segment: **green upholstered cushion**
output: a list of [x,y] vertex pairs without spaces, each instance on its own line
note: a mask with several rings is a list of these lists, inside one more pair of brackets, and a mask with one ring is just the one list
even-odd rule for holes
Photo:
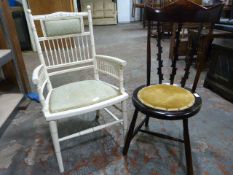
[[138,97],[141,102],[146,105],[155,109],[170,111],[174,111],[183,110],[188,108],[194,104],[195,100],[195,98],[193,94],[189,91],[183,88],[176,86],[170,85],[161,84],[157,85],[152,85],[141,89],[138,93]]
[[50,111],[51,113],[60,112],[72,109],[74,109],[91,105],[113,98],[120,95],[120,91],[119,91],[107,84],[101,81],[93,80],[86,80],[84,81],[76,82],[64,85],[54,89],[52,92],[50,99]]
[[59,36],[73,34],[77,34],[82,32],[81,21],[79,18],[75,18],[71,19],[67,19],[51,20],[44,21],[45,32],[47,36],[51,37],[54,36]]

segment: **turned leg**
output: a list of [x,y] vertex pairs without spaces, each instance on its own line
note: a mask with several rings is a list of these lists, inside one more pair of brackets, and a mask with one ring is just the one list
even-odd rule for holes
[[150,116],[146,115],[145,126],[148,127],[149,125],[149,117]]
[[138,113],[138,111],[139,110],[135,109],[133,117],[130,125],[129,130],[126,137],[125,142],[125,144],[123,150],[123,155],[125,155],[129,152],[128,151],[130,144],[131,141],[133,136],[135,126]]
[[123,119],[124,123],[123,121],[124,129],[124,138],[125,138],[128,126],[127,111],[127,104],[126,100],[121,103],[122,107],[122,111]]
[[183,125],[184,131],[183,129],[184,134],[184,138],[185,150],[186,159],[187,173],[189,175],[193,175],[193,171],[192,158],[191,150],[190,141],[189,134],[188,123],[188,119],[184,119],[183,121]]
[[145,11],[143,11],[143,19],[142,17],[143,23],[143,28],[147,27],[146,26],[146,22]]
[[96,120],[98,120],[100,115],[100,110],[97,110],[96,113]]
[[49,122],[50,130],[51,134],[54,147],[56,156],[57,158],[58,163],[60,172],[62,173],[64,172],[64,168],[62,159],[60,147],[58,135],[57,126],[57,121],[51,121]]
[[135,7],[136,6],[132,5],[132,17],[135,17]]

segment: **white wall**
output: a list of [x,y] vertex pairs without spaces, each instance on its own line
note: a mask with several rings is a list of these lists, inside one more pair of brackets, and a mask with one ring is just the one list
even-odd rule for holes
[[129,23],[131,20],[131,0],[117,0],[117,4],[118,16],[118,22],[121,23]]
[[[141,15],[141,9],[140,8],[136,8],[135,11],[135,17],[133,17],[135,18],[131,17],[131,21],[138,21],[142,19],[140,19],[141,17],[140,13]],[[131,5],[131,9],[130,14],[132,14],[132,3]],[[137,3],[140,3],[140,0],[136,0]]]
[[[131,16],[132,12],[132,0],[117,0],[118,17],[118,22],[121,23],[130,23],[130,21],[136,21],[140,20],[140,9],[138,9],[136,8],[135,18],[134,18]],[[139,0],[136,1],[139,2]]]

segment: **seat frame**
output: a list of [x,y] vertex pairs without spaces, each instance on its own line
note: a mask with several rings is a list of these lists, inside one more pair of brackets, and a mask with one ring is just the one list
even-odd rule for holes
[[[221,4],[207,9],[188,0],[178,0],[160,9],[154,9],[149,3],[145,7],[145,18],[148,22],[147,47],[147,84],[141,86],[134,90],[132,99],[135,109],[129,128],[127,135],[125,139],[125,144],[123,150],[123,155],[127,155],[131,141],[138,132],[142,132],[166,139],[179,142],[184,143],[186,160],[187,172],[188,175],[193,175],[193,170],[191,149],[188,124],[188,119],[196,114],[200,111],[202,102],[201,97],[195,92],[203,65],[203,60],[200,60],[194,80],[193,84],[191,89],[185,87],[186,82],[189,77],[191,67],[194,59],[194,55],[197,50],[202,29],[204,23],[210,23],[209,36],[212,32],[213,24],[219,20],[223,5]],[[186,58],[186,62],[184,74],[181,79],[180,86],[190,91],[195,96],[195,101],[193,105],[186,109],[178,111],[168,111],[155,109],[145,105],[138,98],[138,92],[143,88],[151,85],[151,34],[152,22],[157,22],[157,45],[158,51],[157,56],[158,66],[157,71],[159,82],[159,84],[163,84],[164,76],[162,72],[163,62],[162,57],[161,30],[163,22],[170,22],[176,24],[176,30],[174,52],[174,58],[171,65],[170,83],[164,83],[172,86],[177,85],[174,82],[177,70],[178,50],[180,42],[180,34],[184,23],[199,23],[198,31],[192,43],[190,43],[189,49]],[[154,118],[164,120],[183,120],[183,139],[172,137],[161,133],[157,133],[149,130],[149,118]],[[136,123],[138,116],[139,111],[147,116],[136,126]],[[140,129],[145,125],[145,129]]]
[[[38,15],[34,16],[31,14],[31,10],[28,10],[29,22],[32,29],[34,38],[36,45],[38,54],[41,64],[33,72],[33,83],[36,84],[42,106],[42,110],[46,120],[48,120],[53,143],[59,167],[60,173],[64,172],[64,167],[61,153],[60,142],[62,142],[73,138],[91,133],[118,124],[123,124],[123,132],[125,135],[127,128],[127,105],[126,101],[129,95],[125,92],[124,85],[123,72],[126,62],[118,58],[102,55],[96,55],[95,48],[93,29],[92,19],[90,6],[87,6],[88,12],[60,12],[44,15]],[[94,70],[94,79],[100,81],[99,73],[106,75],[117,81],[119,86],[108,85],[120,91],[120,95],[110,99],[91,105],[65,111],[53,113],[50,112],[49,107],[50,96],[54,89],[51,82],[50,77],[55,75],[64,74],[69,72],[85,70],[89,70],[90,69]],[[60,138],[59,139],[57,121],[71,117],[75,117],[79,115],[91,112],[96,111],[96,119],[98,119],[100,114],[100,109],[104,109],[114,120],[76,133]],[[58,36],[47,36],[43,22],[47,20],[53,20],[68,19],[70,18],[76,18],[80,19],[82,29],[81,32],[82,33]],[[120,111],[123,117],[119,118],[108,109],[109,106],[113,106]],[[39,37],[37,31],[35,24],[35,21],[39,21],[42,29],[43,36]],[[88,17],[89,31],[85,33],[83,19]],[[90,37],[91,48],[88,44],[89,40],[84,43],[86,37]],[[61,55],[71,56],[71,57],[63,59]],[[58,58],[62,59],[56,62],[60,64],[54,64]],[[76,40],[80,41],[76,47]],[[82,49],[77,52],[76,48]],[[120,108],[116,105],[120,103]],[[65,48],[60,46],[64,44]],[[45,94],[46,89],[48,91],[46,95]],[[51,41],[52,46],[49,45]],[[79,56],[82,58],[75,58]],[[43,44],[43,50],[41,44]],[[46,47],[49,47],[48,51]]]

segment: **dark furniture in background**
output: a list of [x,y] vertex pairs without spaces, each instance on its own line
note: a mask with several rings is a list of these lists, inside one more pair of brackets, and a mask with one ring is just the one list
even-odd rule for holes
[[31,45],[29,33],[27,26],[27,24],[24,12],[22,7],[18,6],[19,7],[11,7],[12,16],[14,20],[16,29],[20,44],[22,50],[29,50],[31,49]]
[[233,0],[231,6],[229,6],[230,10],[230,14],[229,18],[221,18],[219,22],[215,24],[215,29],[218,29],[224,31],[231,32],[231,36],[225,37],[221,39],[215,39],[214,41],[211,49],[210,60],[211,61],[209,70],[206,77],[204,84],[204,87],[206,87],[214,91],[230,101],[233,102]]
[[[4,74],[6,80],[0,81],[0,138],[7,127],[12,120],[14,115],[14,112],[19,104],[23,99],[25,93],[30,91],[29,83],[27,77],[20,47],[15,28],[13,19],[12,18],[10,10],[8,6],[8,0],[0,0],[0,34],[1,38],[0,43],[0,68],[3,68]],[[16,86],[8,85],[8,81],[9,81],[8,77],[13,77],[16,81],[10,82]]]
[[[197,55],[196,60],[196,65],[198,65],[199,60],[204,60],[204,64],[203,67],[204,69],[208,67],[209,65],[210,58],[210,54],[211,44],[214,39],[219,38],[228,38],[233,37],[233,33],[226,31],[225,31],[214,29],[212,33],[209,36],[208,31],[209,30],[203,30],[201,34],[199,44],[196,55]],[[189,37],[188,42],[193,42],[191,41],[192,39],[190,38],[193,38],[192,35],[196,35],[197,34],[197,30],[194,30],[189,32]]]
[[[142,102],[138,96],[138,92],[143,89],[151,85],[151,22],[157,22],[157,40],[158,54],[157,52],[158,67],[157,71],[159,79],[159,84],[162,84],[165,76],[164,76],[162,71],[163,65],[162,55],[161,34],[161,23],[164,22],[178,23],[176,31],[174,54],[174,58],[172,61],[172,72],[170,76],[169,86],[173,88],[177,69],[176,63],[178,58],[178,51],[180,40],[180,35],[183,23],[199,23],[198,34],[189,47],[188,54],[186,61],[185,71],[180,83],[180,89],[184,90],[187,79],[189,78],[190,68],[193,62],[193,56],[197,49],[198,43],[203,26],[203,23],[213,23],[219,20],[221,11],[223,6],[224,5],[220,4],[210,9],[204,8],[190,1],[186,0],[178,0],[159,10],[156,10],[151,7],[147,6],[145,7],[146,19],[148,22],[147,56],[147,84],[139,87],[133,92],[132,100],[135,107],[134,113],[128,132],[126,136],[125,143],[123,151],[123,155],[127,155],[130,143],[133,138],[139,131],[145,133],[157,136],[161,138],[167,139],[184,143],[185,147],[186,162],[188,175],[193,175],[192,157],[191,150],[189,134],[188,123],[188,119],[198,113],[201,107],[202,102],[201,97],[197,94],[195,92],[200,75],[203,64],[203,61],[201,61],[196,72],[195,79],[192,85],[192,89],[187,89],[194,98],[194,103],[189,107],[185,109],[171,111],[167,110],[160,110],[149,106]],[[165,135],[161,133],[157,133],[150,131],[148,127],[149,123],[149,117],[165,120],[182,120],[184,129],[183,132],[184,139],[180,139]],[[138,111],[146,115],[146,116],[142,122],[135,128],[136,123],[138,116]],[[166,101],[166,99],[161,99],[161,101]],[[142,128],[145,123],[145,129]],[[208,32],[211,33],[211,28]]]
[[[0,10],[2,15],[2,19],[0,20],[4,21],[4,28],[0,29],[0,48],[3,49],[8,49],[10,48],[14,54],[16,63],[18,65],[19,69],[18,68],[20,78],[22,83],[21,87],[19,87],[23,92],[27,93],[31,91],[31,90],[26,70],[23,58],[17,33],[14,20],[13,20],[11,11],[8,4],[8,0],[0,0]],[[17,70],[15,69],[14,65],[15,64],[11,61],[6,64],[3,67],[4,76],[7,80],[9,82],[14,85],[19,86],[19,84],[17,81],[16,74]],[[7,33],[3,31],[7,31],[8,35],[5,34]],[[0,82],[0,86],[2,85]]]
[[232,102],[233,102],[233,39],[215,39],[212,46],[211,57],[211,64],[204,83],[204,87],[208,88],[218,93],[224,97]]
[[228,6],[230,14],[229,15],[226,19],[226,16],[225,18],[221,18],[219,22],[215,24],[215,29],[223,30],[226,31],[233,32],[233,2],[232,0],[232,4]]
[[149,4],[155,8],[159,8],[158,9],[164,6],[170,2],[169,0],[137,0],[139,1],[135,0],[132,0],[132,17],[135,17],[136,8],[139,8],[140,10],[141,19],[143,23],[143,28],[147,27],[146,26],[145,15],[144,10],[145,4]]
[[224,31],[233,32],[233,19],[221,19],[218,24],[217,22],[215,25],[215,29],[224,30]]

